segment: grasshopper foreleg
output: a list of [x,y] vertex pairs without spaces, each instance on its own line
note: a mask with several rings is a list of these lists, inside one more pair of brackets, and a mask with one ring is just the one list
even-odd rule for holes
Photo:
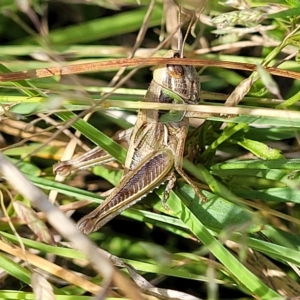
[[194,190],[196,194],[202,202],[206,202],[206,198],[203,194],[199,189],[195,183],[182,169],[184,153],[184,149],[188,128],[188,123],[187,119],[183,119],[183,121],[176,123],[172,123],[168,124],[169,138],[169,147],[172,149],[174,157],[174,167],[176,171]]

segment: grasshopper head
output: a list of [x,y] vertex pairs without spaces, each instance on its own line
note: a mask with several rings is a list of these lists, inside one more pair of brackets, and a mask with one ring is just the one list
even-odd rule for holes
[[[153,76],[153,80],[164,88],[170,90],[178,95],[185,102],[189,104],[196,104],[199,102],[200,94],[200,86],[199,77],[194,67],[193,66],[183,65],[167,64],[169,65],[161,66],[154,71]],[[166,53],[163,57],[172,58],[180,58],[180,52],[171,50]]]

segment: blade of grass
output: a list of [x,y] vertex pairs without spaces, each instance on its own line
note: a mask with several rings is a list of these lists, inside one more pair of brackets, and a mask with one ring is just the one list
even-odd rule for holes
[[[143,8],[120,13],[104,18],[88,21],[80,24],[54,30],[51,31],[48,36],[50,43],[61,45],[66,45],[80,43],[89,43],[114,36],[138,30],[140,27],[147,9],[148,8]],[[162,24],[161,23],[162,11],[162,6],[158,3],[155,7],[152,13],[149,24],[150,27]],[[26,44],[30,44],[37,42],[37,38],[27,38],[22,40],[17,40],[16,43]]]
[[[80,119],[71,125],[71,126],[82,133],[85,136],[93,142],[102,148],[122,163],[124,163],[126,158],[126,150],[114,141],[88,123],[81,119]],[[64,121],[68,121],[71,120],[77,116],[71,112],[61,112],[56,115]]]
[[168,200],[168,204],[172,210],[173,210],[177,217],[181,219],[195,235],[216,257],[228,270],[242,286],[246,287],[250,294],[255,295],[261,299],[273,299],[277,298],[281,299],[281,296],[267,286],[257,277],[252,273],[227,250],[219,241],[214,238],[211,234],[190,209],[176,196],[173,193]]

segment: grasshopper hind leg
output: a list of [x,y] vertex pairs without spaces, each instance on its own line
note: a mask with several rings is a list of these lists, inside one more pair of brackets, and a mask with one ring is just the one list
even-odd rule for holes
[[[196,194],[199,198],[201,202],[206,202],[206,198],[196,184],[181,168],[177,166],[175,169],[180,176],[193,188]],[[168,182],[165,189],[162,200],[162,205],[165,210],[169,210],[169,208],[167,204],[167,199],[168,201],[169,194],[173,189],[177,179],[174,171],[167,177]]]
[[204,194],[201,191],[193,180],[183,171],[181,167],[177,166],[175,166],[175,168],[177,172],[194,190],[196,194],[199,198],[201,202],[206,202],[206,198]]

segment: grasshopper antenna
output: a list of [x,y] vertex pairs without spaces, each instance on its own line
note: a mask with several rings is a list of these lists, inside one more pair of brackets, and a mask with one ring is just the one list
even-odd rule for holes
[[183,56],[183,42],[182,37],[181,24],[182,26],[181,21],[181,6],[179,3],[178,8],[179,6],[178,21],[178,44],[177,49],[178,47],[178,51],[180,54],[181,59]]
[[184,38],[183,38],[181,29],[182,25],[182,21],[181,17],[182,13],[182,9],[181,4],[178,4],[179,9],[178,18],[178,51],[180,54],[180,58],[183,58],[183,51],[185,43],[189,33],[190,33],[195,20],[195,14],[193,14],[191,18],[186,32]]
[[[190,21],[186,32],[184,38],[182,42],[180,56],[182,59],[183,55],[183,48],[186,41],[188,35],[191,30],[192,27],[194,23],[194,18],[195,16],[194,13]],[[180,10],[181,12],[181,8],[180,6]],[[182,40],[182,35],[181,38]]]

